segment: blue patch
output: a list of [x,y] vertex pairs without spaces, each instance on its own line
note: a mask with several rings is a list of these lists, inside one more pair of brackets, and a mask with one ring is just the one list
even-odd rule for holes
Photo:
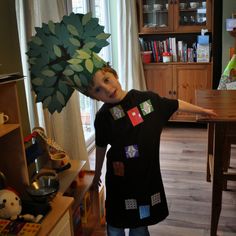
[[150,206],[148,205],[142,205],[144,206],[139,206],[139,209],[140,219],[146,218],[150,216]]

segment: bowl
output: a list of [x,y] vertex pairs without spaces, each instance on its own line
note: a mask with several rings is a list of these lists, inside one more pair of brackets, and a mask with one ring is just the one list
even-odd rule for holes
[[160,4],[153,4],[153,9],[156,10],[162,10],[162,7],[164,7]]
[[59,180],[56,173],[54,172],[44,172],[39,174],[38,174],[27,189],[26,189],[30,196],[36,200],[39,201],[44,201],[50,199],[59,189]]
[[186,8],[187,6],[187,4],[185,3],[179,3],[179,8],[182,10]]
[[190,7],[193,9],[195,9],[199,7],[199,2],[190,2]]

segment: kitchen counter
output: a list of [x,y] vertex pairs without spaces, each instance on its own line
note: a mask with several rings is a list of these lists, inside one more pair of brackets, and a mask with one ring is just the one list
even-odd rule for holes
[[[60,186],[59,190],[57,194],[50,203],[50,204],[52,208],[50,212],[45,216],[42,222],[41,228],[38,235],[40,236],[53,235],[60,235],[58,234],[52,233],[57,225],[66,213],[69,212],[70,230],[72,233],[73,231],[71,216],[71,207],[74,201],[74,197],[63,196],[64,192],[68,189],[70,185],[76,178],[83,167],[86,161],[82,161],[70,160],[71,166],[69,169],[62,172],[58,174],[58,175],[60,182]],[[61,225],[62,228],[65,225]]]
[[52,200],[51,204],[52,210],[46,216],[42,222],[41,228],[38,235],[41,236],[45,236],[50,234],[50,233],[54,228],[63,216],[70,208],[75,198],[62,196],[59,194],[57,194],[55,198]]

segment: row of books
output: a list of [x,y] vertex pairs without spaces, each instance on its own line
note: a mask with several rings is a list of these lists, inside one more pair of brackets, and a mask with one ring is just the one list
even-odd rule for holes
[[163,55],[162,57],[163,52],[170,52],[172,56],[172,61],[175,62],[197,62],[197,43],[193,43],[189,48],[187,43],[183,41],[176,41],[176,37],[170,37],[166,39],[161,41],[162,40],[145,40],[142,38],[138,39],[140,40],[141,51],[152,51],[152,62],[163,62]]

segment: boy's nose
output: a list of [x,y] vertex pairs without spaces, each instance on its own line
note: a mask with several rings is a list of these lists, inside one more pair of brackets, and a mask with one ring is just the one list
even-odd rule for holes
[[106,93],[106,94],[110,94],[111,92],[111,86],[109,85],[104,85],[103,88]]

